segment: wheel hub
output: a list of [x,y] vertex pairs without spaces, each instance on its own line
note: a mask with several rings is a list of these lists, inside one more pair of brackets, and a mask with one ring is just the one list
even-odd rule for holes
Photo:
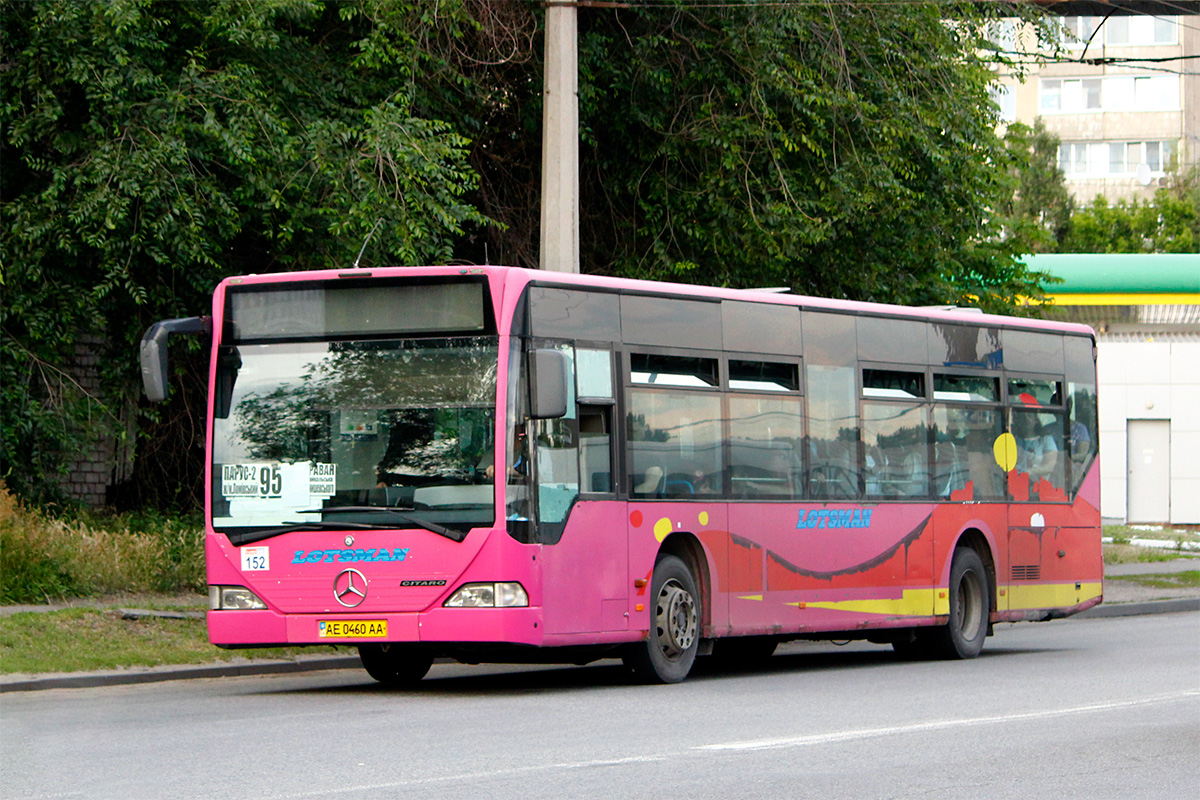
[[656,611],[656,624],[660,648],[666,657],[675,658],[690,648],[696,637],[698,625],[694,599],[674,580],[664,583],[659,595]]

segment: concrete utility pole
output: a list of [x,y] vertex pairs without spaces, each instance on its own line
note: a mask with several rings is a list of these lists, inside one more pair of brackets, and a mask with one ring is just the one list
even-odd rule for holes
[[540,240],[540,269],[572,273],[579,273],[578,85],[577,8],[574,0],[548,0],[546,8],[541,217]]

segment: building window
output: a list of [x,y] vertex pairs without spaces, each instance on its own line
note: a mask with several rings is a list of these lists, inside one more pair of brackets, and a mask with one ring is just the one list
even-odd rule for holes
[[1123,174],[1128,172],[1127,162],[1127,156],[1128,144],[1123,142],[1109,144],[1109,174]]
[[1179,77],[1175,75],[1153,75],[1149,76],[1116,76],[1103,78],[1045,79],[1040,81],[1040,108],[1043,113],[1073,113],[1125,111],[1132,112],[1168,111],[1179,110]]
[[1101,18],[1093,16],[1069,16],[1062,19],[1067,34],[1065,44],[1072,48],[1082,48],[1090,41]]
[[1151,172],[1164,172],[1172,155],[1172,142],[1168,141],[1144,142],[1143,149],[1143,162],[1150,168]]
[[1062,109],[1062,80],[1042,80],[1040,83],[1040,107],[1042,111],[1058,111]]
[[1174,110],[1179,107],[1178,86],[1178,76],[1149,76],[1134,78],[1134,110]]
[[1099,111],[1103,109],[1103,78],[1088,78],[1086,79],[1048,79],[1041,82],[1042,111],[1059,111],[1071,113],[1078,113],[1086,111]]
[[[1101,43],[1111,46],[1134,46],[1173,45],[1178,43],[1178,18],[1171,16],[1154,17],[1150,16],[1112,16],[1107,18],[1096,16],[1070,16],[1061,19],[1065,30],[1064,45],[1072,49],[1081,49],[1090,43],[1093,47]],[[1099,27],[1100,35],[1093,41]]]
[[1061,144],[1059,150],[1059,166],[1068,177],[1076,178],[1126,176],[1135,175],[1140,164],[1146,164],[1152,174],[1161,175],[1167,167],[1174,149],[1173,141],[1105,142],[1100,143],[1068,142]]
[[1111,16],[1104,22],[1105,42],[1108,45],[1126,45],[1131,43],[1130,38],[1129,17],[1123,16]]
[[1002,85],[998,84],[989,88],[989,93],[998,110],[999,121],[1010,122],[1017,120],[1015,87],[1010,85]]
[[1154,44],[1172,45],[1177,43],[1178,39],[1178,19],[1175,17],[1151,17],[1152,33],[1152,39]]
[[1015,19],[1005,19],[988,23],[986,30],[986,35],[988,39],[998,50],[1010,52],[1016,50],[1017,28]]

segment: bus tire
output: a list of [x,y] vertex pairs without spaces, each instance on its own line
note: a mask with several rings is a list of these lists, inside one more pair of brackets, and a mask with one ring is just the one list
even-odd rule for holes
[[392,687],[400,687],[410,685],[419,681],[426,675],[433,662],[432,651],[419,645],[396,643],[381,643],[359,645],[360,659],[364,668],[371,677],[382,684]]
[[969,547],[961,547],[956,550],[952,563],[949,586],[949,620],[946,626],[931,631],[935,654],[948,659],[968,659],[976,657],[982,650],[988,631],[990,612],[990,593],[988,577],[982,560],[976,551]]
[[624,657],[625,664],[632,669],[638,679],[648,683],[676,683],[685,679],[693,666],[699,648],[701,611],[699,595],[694,577],[683,561],[676,556],[664,555],[658,558],[653,573],[651,585],[651,625],[645,641],[631,647]]

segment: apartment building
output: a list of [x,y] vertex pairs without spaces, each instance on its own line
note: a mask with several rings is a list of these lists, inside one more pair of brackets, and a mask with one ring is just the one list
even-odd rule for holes
[[1064,48],[1057,57],[1029,31],[1001,27],[994,39],[1003,50],[1025,54],[1027,72],[1023,82],[1007,71],[1001,71],[1001,84],[995,95],[1004,122],[1019,121],[1031,125],[1039,118],[1060,140],[1059,163],[1065,175],[1067,187],[1079,204],[1086,204],[1099,194],[1111,201],[1152,197],[1169,168],[1195,166],[1200,158],[1200,15],[1162,16],[1133,14],[1108,16],[1062,16]]

